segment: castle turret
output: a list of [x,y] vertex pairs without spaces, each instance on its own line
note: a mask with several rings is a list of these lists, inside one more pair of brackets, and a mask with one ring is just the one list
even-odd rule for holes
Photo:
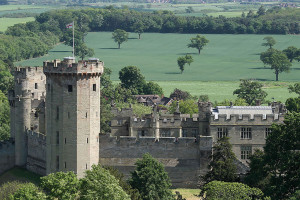
[[75,59],[71,57],[67,57],[63,61],[57,60],[50,62],[44,62],[44,72],[47,78],[46,86],[47,90],[46,103],[46,110],[47,156],[46,168],[47,174],[58,171],[74,171],[80,177],[84,176],[84,171],[91,168],[92,164],[98,164],[99,156],[99,144],[100,122],[100,77],[103,72],[103,63],[97,59],[91,59],[87,61],[81,61],[75,64]]
[[210,134],[209,127],[209,117],[210,119],[212,105],[211,102],[198,102],[199,120],[199,131],[200,135],[206,135],[206,136]]

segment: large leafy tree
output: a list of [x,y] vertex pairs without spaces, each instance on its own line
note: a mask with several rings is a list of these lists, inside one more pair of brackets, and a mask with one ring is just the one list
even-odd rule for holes
[[128,39],[128,35],[129,35],[125,30],[117,29],[112,33],[112,37],[117,44],[118,44],[118,48],[120,49],[120,45],[124,42],[126,42]]
[[81,44],[75,47],[75,56],[79,56],[81,59],[82,60],[86,57],[90,57],[94,55],[94,50],[90,48],[87,47],[86,44],[82,43]]
[[293,92],[299,95],[300,98],[300,83],[296,83],[293,85],[289,85],[288,89],[290,93],[294,93]]
[[136,165],[136,169],[132,172],[132,176],[130,180],[130,184],[133,188],[137,188],[143,200],[163,199],[166,200],[173,199],[173,197],[170,189],[171,185],[170,180],[165,170],[163,165],[156,160],[148,153],[144,154],[142,159],[137,160]]
[[7,98],[4,93],[0,90],[0,141],[9,139],[10,134],[10,110]]
[[130,200],[129,196],[126,193],[121,187],[119,184],[118,180],[105,169],[103,168],[99,165],[93,165],[91,170],[87,170],[84,178],[80,179],[81,184],[80,189],[81,195],[81,199],[86,200],[94,199],[109,200]]
[[198,52],[200,56],[200,53],[204,46],[206,46],[209,41],[209,40],[199,34],[195,37],[190,39],[191,41],[192,42],[187,45],[190,48],[195,48],[199,51]]
[[272,127],[272,132],[268,135],[264,149],[264,154],[253,155],[250,159],[250,165],[251,169],[247,177],[252,177],[251,181],[248,183],[255,187],[260,186],[256,183],[264,185],[262,188],[264,193],[275,199],[286,199],[300,189],[300,151],[299,153],[300,145],[300,113],[291,112],[285,116],[284,124],[274,124]]
[[267,41],[263,43],[262,42],[262,46],[268,46],[270,50],[271,48],[272,50],[272,48],[276,43],[276,41],[273,37],[269,36],[265,36],[263,40]]
[[189,64],[190,65],[193,61],[193,59],[191,55],[188,55],[179,57],[178,56],[177,63],[181,71],[181,73],[183,73],[185,64]]
[[25,183],[25,184],[21,186],[21,188],[16,191],[13,195],[11,195],[10,199],[15,200],[22,200],[20,199],[28,200],[26,199],[35,200],[46,200],[47,198],[47,196],[36,186],[32,183]]
[[168,110],[169,110],[170,113],[174,113],[176,111],[177,107],[177,102],[179,106],[179,112],[183,114],[188,114],[192,115],[193,114],[198,113],[198,107],[197,103],[193,100],[191,99],[190,99],[183,101],[184,100],[179,100],[179,102],[175,101],[173,101]]
[[256,188],[252,188],[244,184],[236,182],[234,182],[212,181],[204,186],[201,191],[201,197],[202,195],[204,199],[210,200],[209,199],[217,200],[232,199],[240,199],[249,200],[253,199],[258,200],[270,200],[270,198],[265,198],[263,193],[260,189]]
[[136,34],[137,32],[140,40],[141,39],[141,35],[144,31],[146,29],[146,25],[142,22],[144,21],[139,20],[132,25],[132,28]]
[[240,84],[238,89],[234,90],[233,94],[237,94],[237,97],[245,100],[248,105],[255,105],[255,100],[258,99],[262,101],[264,101],[264,100],[267,95],[267,93],[266,92],[262,90],[263,85],[260,83],[255,81],[249,80],[241,80]]
[[152,81],[148,81],[150,82],[147,82],[144,88],[144,93],[146,94],[150,94],[163,95],[163,91],[161,87],[156,83]]
[[279,73],[286,72],[288,72],[292,64],[291,63],[287,57],[282,51],[270,48],[266,52],[262,52],[260,56],[260,60],[266,65],[268,65],[276,72],[274,72],[276,76],[276,81],[278,81],[278,77]]
[[184,100],[191,99],[192,97],[192,96],[189,92],[181,90],[177,88],[175,88],[173,92],[170,94],[170,98],[171,98],[175,100]]
[[290,61],[291,62],[295,59],[299,61],[300,61],[300,49],[297,48],[293,46],[289,46],[288,48],[283,50],[283,54],[284,52]]
[[49,198],[58,199],[75,199],[79,197],[79,181],[77,178],[76,174],[73,173],[75,172],[55,172],[57,173],[52,173],[46,176],[42,177],[41,178],[41,185],[44,190],[47,194]]
[[146,83],[145,78],[142,74],[140,70],[140,69],[135,66],[129,66],[122,68],[119,72],[119,78],[121,82],[122,87],[132,90],[133,94],[143,94],[143,90],[145,86]]
[[218,140],[216,144],[213,148],[213,153],[211,157],[212,159],[208,167],[209,167],[210,171],[208,171],[206,175],[203,178],[206,183],[214,180],[221,181],[232,182],[236,181],[238,177],[237,176],[236,174],[237,170],[235,163],[236,157],[232,150],[232,146],[229,141],[229,137],[223,137],[219,139]]

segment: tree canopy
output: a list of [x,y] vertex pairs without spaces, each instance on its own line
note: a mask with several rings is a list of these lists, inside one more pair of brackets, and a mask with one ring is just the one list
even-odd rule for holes
[[190,42],[187,46],[190,48],[195,48],[198,50],[199,56],[201,51],[204,47],[205,46],[206,46],[209,41],[210,40],[207,40],[203,35],[202,37],[199,33],[196,37],[190,39],[191,43]]
[[177,102],[177,101],[173,101],[168,110],[169,110],[170,113],[174,113],[175,112],[177,108],[177,104],[178,102],[179,108],[179,112],[183,114],[190,114],[192,117],[192,114],[198,113],[198,107],[197,103],[193,100],[191,99],[187,99],[189,100],[180,100]]
[[181,71],[181,73],[183,73],[185,64],[189,64],[190,65],[193,61],[193,59],[191,55],[188,55],[184,56],[178,57],[177,62],[179,67]]
[[132,173],[131,179],[129,180],[131,187],[138,189],[139,192],[143,200],[163,199],[166,200],[173,199],[173,197],[170,189],[171,185],[170,180],[165,170],[163,165],[153,158],[149,153],[144,154],[142,159],[137,160],[136,165],[136,169]]
[[264,100],[267,95],[267,93],[266,92],[262,90],[263,85],[260,83],[255,81],[249,80],[245,79],[247,80],[241,80],[241,82],[239,86],[239,89],[234,90],[233,94],[237,94],[237,97],[245,100],[248,105],[255,105],[255,101],[259,99],[259,100],[264,101]]
[[267,36],[266,38],[265,36],[263,40],[267,41],[264,43],[262,43],[262,46],[268,46],[271,50],[272,48],[276,43],[276,40],[272,37],[271,36]]
[[82,59],[80,60],[84,60],[85,57],[92,57],[94,54],[94,50],[90,48],[87,47],[85,43],[82,43],[82,44],[75,46],[75,56],[78,56]]
[[45,194],[36,186],[32,183],[25,183],[27,184],[23,184],[20,189],[19,189],[12,195],[11,195],[10,199],[14,200],[18,200],[22,199],[27,200],[27,199],[34,200],[46,200],[47,198],[46,194]]
[[294,62],[293,61],[295,58],[299,63],[300,59],[300,49],[297,48],[293,46],[289,46],[289,47],[283,50],[283,54],[284,52],[288,58],[290,62]]
[[120,49],[120,45],[124,42],[126,42],[128,39],[128,35],[129,35],[125,30],[117,29],[112,33],[112,37],[117,44],[118,44],[118,48]]
[[274,72],[276,76],[276,81],[278,81],[278,77],[279,73],[286,72],[288,72],[292,64],[291,63],[287,57],[282,51],[270,48],[266,52],[262,52],[260,56],[260,60],[266,65],[268,65],[276,72]]
[[219,181],[233,182],[237,180],[237,178],[238,178],[236,174],[237,170],[235,163],[236,157],[232,150],[232,146],[229,141],[229,137],[221,137],[214,146],[213,149],[213,153],[211,157],[212,159],[208,167],[209,167],[210,171],[208,171],[206,175],[203,178],[206,183],[216,180]]
[[191,99],[192,97],[192,96],[189,92],[181,90],[177,88],[175,88],[173,92],[170,94],[170,98],[171,98],[175,100],[184,100]]
[[145,78],[142,74],[139,68],[135,66],[129,66],[122,68],[119,72],[119,78],[121,82],[122,87],[132,90],[133,94],[143,94],[143,89],[146,83]]

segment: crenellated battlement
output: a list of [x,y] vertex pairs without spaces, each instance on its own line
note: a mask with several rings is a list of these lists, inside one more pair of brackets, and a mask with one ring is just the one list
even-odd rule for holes
[[0,149],[1,151],[5,151],[9,149],[14,148],[15,144],[15,142],[13,138],[10,138],[10,139],[2,141],[0,141]]
[[95,58],[87,60],[80,61],[77,63],[75,63],[75,59],[71,57],[66,57],[62,62],[58,59],[51,61],[45,61],[43,64],[43,70],[46,75],[49,74],[73,75],[92,75],[99,76],[103,73],[104,67],[104,63]]
[[31,130],[27,130],[26,133],[28,137],[28,139],[38,139],[42,141],[46,142],[46,135],[42,133],[36,132]]
[[280,114],[252,114],[254,115],[248,114],[222,114],[213,114],[212,116],[211,114],[210,122],[213,126],[213,124],[218,124],[222,123],[230,125],[235,124],[250,124],[248,125],[255,124],[268,124],[282,122],[284,119],[284,115]]
[[24,79],[36,76],[38,74],[43,75],[43,68],[38,66],[32,67],[26,66],[24,67],[16,67],[14,71],[13,70],[13,74],[15,78],[15,80],[17,80]]

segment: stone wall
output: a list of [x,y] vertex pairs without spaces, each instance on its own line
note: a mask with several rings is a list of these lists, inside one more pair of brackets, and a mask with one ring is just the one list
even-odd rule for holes
[[[200,142],[194,138],[177,138],[173,137],[159,138],[159,141],[155,141],[155,137],[145,137],[141,138],[121,136],[122,137],[112,137],[108,135],[102,135],[100,138],[100,157],[99,162],[104,166],[113,166],[122,172],[127,178],[130,176],[130,172],[134,170],[136,160],[142,157],[144,153],[149,153],[154,157],[164,164],[165,167],[172,182],[173,187],[196,188],[199,183],[199,176],[207,172],[208,156],[211,155],[212,141],[211,137],[201,137]],[[201,149],[198,145],[201,144]]]
[[8,140],[6,141],[0,142],[0,174],[1,174],[6,171],[14,167],[15,165],[15,145],[14,140]]
[[34,132],[29,130],[28,132],[27,130],[28,146],[28,152],[26,168],[28,170],[41,175],[46,175],[46,136],[40,133]]

